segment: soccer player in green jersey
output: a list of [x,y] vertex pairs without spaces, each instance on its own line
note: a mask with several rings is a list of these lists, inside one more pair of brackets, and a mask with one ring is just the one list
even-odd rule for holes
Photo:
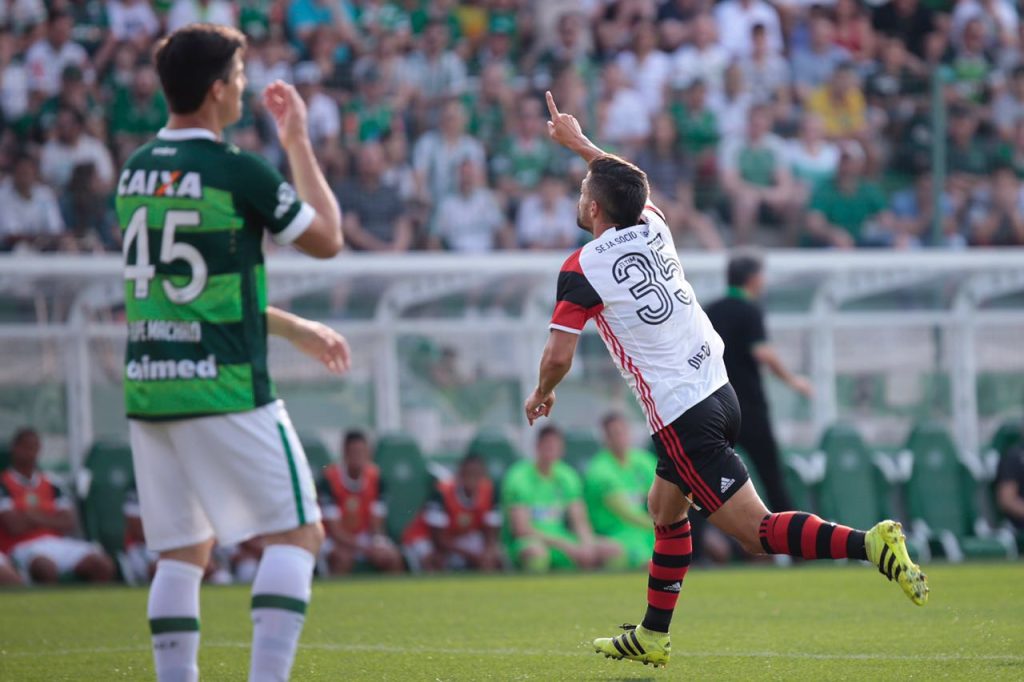
[[295,181],[295,189],[262,160],[220,140],[224,128],[240,119],[244,87],[245,36],[232,28],[192,24],[163,39],[156,50],[156,65],[170,111],[168,125],[128,159],[118,181],[116,207],[123,233],[126,318],[129,328],[125,370],[125,398],[142,520],[149,547],[161,554],[149,594],[148,613],[158,680],[189,681],[198,679],[199,587],[215,539],[228,545],[259,537],[266,546],[253,583],[251,681],[284,680],[289,676],[310,595],[312,572],[323,535],[311,470],[282,402],[276,399],[267,366],[267,333],[282,336],[335,372],[346,370],[350,357],[346,341],[330,328],[267,306],[262,244],[265,229],[279,244],[293,244],[313,257],[330,258],[341,249],[340,209],[318,167],[307,132],[305,105],[292,87],[276,81],[263,93]]
[[536,461],[519,461],[506,472],[502,485],[501,500],[505,515],[505,544],[511,558],[519,567],[532,572],[571,568],[593,569],[617,563],[621,557],[621,550],[617,545],[603,538],[595,537],[584,507],[581,479],[574,469],[562,461],[565,445],[561,431],[553,425],[547,425],[538,433]]
[[654,548],[654,535],[650,532],[651,522],[646,507],[647,493],[654,481],[657,458],[648,451],[631,446],[629,423],[620,413],[610,413],[602,421],[606,447],[591,458],[584,477],[584,497],[594,532],[621,545],[629,567],[645,567]]

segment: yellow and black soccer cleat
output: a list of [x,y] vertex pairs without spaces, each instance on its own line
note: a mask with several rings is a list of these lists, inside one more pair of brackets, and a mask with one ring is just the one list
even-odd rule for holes
[[877,524],[866,533],[866,551],[869,561],[878,567],[879,571],[891,581],[895,580],[907,596],[917,605],[922,606],[927,602],[929,594],[927,578],[918,565],[913,563],[909,557],[901,524],[891,520],[886,520]]
[[647,630],[641,626],[623,625],[624,633],[610,638],[599,638],[594,640],[593,644],[596,652],[610,658],[632,660],[656,667],[662,667],[668,664],[671,651],[670,636],[666,633],[655,632]]

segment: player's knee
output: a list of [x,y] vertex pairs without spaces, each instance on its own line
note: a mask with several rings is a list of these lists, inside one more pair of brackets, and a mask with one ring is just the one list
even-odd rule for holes
[[91,582],[108,582],[114,579],[115,573],[115,567],[113,562],[106,554],[100,553],[96,553],[88,556],[80,562],[75,571],[76,575]]
[[29,564],[29,574],[33,582],[38,583],[54,583],[58,581],[60,576],[57,565],[51,560],[45,557],[37,557]]

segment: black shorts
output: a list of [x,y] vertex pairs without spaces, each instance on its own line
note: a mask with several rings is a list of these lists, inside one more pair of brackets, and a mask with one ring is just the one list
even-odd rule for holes
[[740,408],[733,388],[727,383],[711,395],[688,410],[670,424],[652,436],[658,457],[657,475],[679,487],[685,495],[690,496],[694,507],[705,516],[712,514],[746,483],[749,477],[746,467],[734,450],[740,427]]

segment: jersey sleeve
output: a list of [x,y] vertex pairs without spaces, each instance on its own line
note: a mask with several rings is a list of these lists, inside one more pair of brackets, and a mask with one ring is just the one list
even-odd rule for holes
[[262,159],[252,154],[242,152],[241,157],[244,161],[238,180],[239,184],[235,194],[240,203],[261,221],[264,227],[270,231],[278,244],[286,245],[292,243],[307,230],[316,215],[313,208],[299,199],[295,189],[278,172]]
[[585,276],[579,261],[581,250],[576,250],[565,262],[559,274],[556,295],[556,304],[549,328],[576,334],[580,334],[588,321],[603,310],[603,301]]

